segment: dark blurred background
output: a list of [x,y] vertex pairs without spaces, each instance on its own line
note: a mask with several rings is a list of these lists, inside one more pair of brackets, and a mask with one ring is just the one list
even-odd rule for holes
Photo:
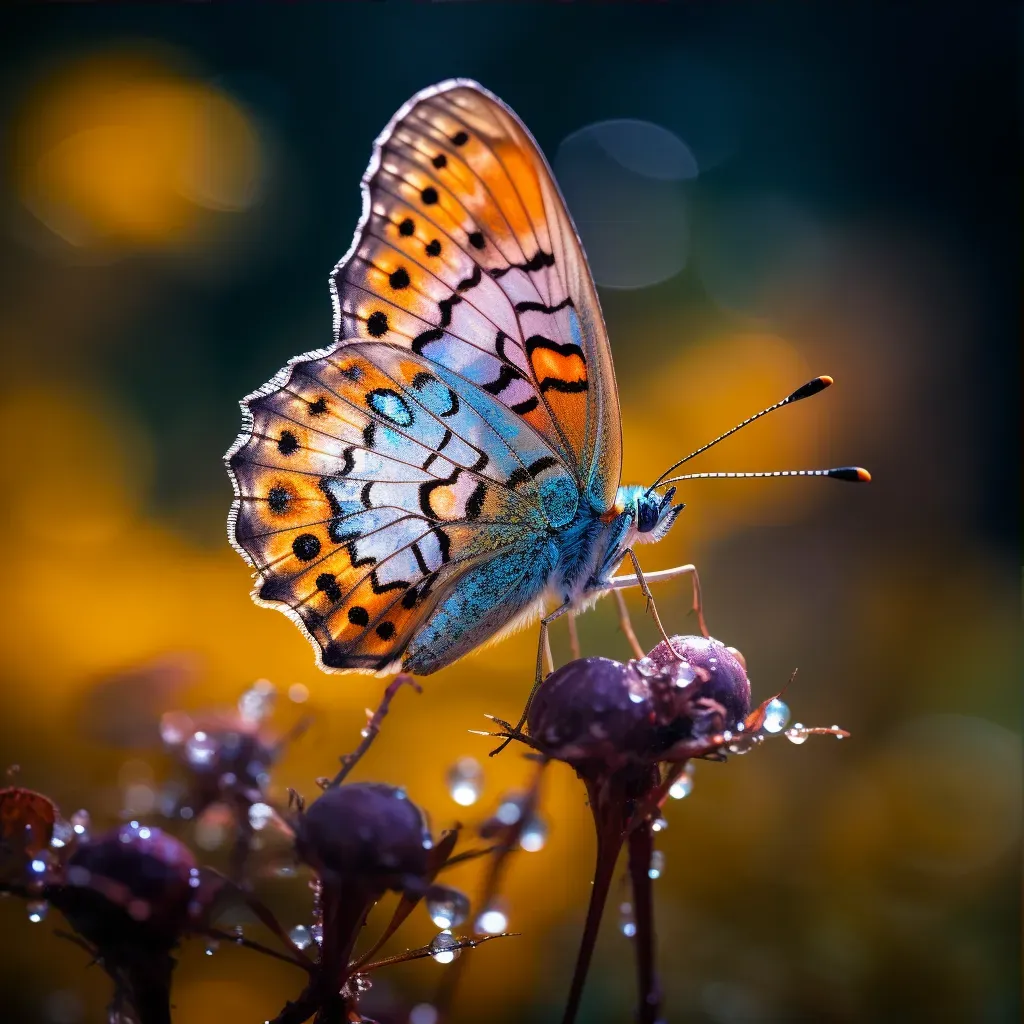
[[[694,469],[775,469],[863,463],[875,476],[869,488],[814,481],[693,483],[682,492],[688,507],[669,540],[640,552],[650,570],[694,560],[701,570],[711,632],[744,651],[758,698],[776,691],[799,665],[787,698],[801,722],[850,728],[851,741],[772,742],[748,758],[698,767],[693,795],[669,809],[657,910],[669,1022],[1017,1021],[1020,1010],[1019,420],[1019,5],[772,3],[650,7],[439,5],[22,7],[7,17],[0,68],[3,139],[0,423],[7,594],[0,623],[0,762],[21,764],[21,782],[110,825],[125,808],[160,824],[152,797],[170,771],[153,737],[160,710],[227,705],[260,676],[307,699],[317,721],[273,777],[308,793],[355,739],[380,681],[318,674],[308,647],[286,618],[250,605],[248,572],[224,536],[230,488],[219,459],[239,429],[238,400],[295,355],[332,339],[327,273],[347,247],[361,206],[358,185],[375,135],[412,92],[452,75],[476,78],[518,111],[552,162],[591,258],[613,344],[623,406],[626,481],[647,481],[676,458],[820,372],[836,376],[834,390],[757,425],[694,464]],[[533,630],[428,678],[423,696],[404,693],[360,776],[405,784],[436,824],[474,821],[530,772],[515,750],[487,762],[482,713],[514,715],[530,685]],[[593,843],[581,786],[556,767],[545,789],[546,848],[516,857],[506,889],[512,938],[472,952],[457,1021],[557,1021],[588,896]],[[0,904],[4,1020],[64,1024],[102,1020],[108,982],[76,949],[10,899]],[[179,1022],[264,1021],[300,986],[293,970],[243,950],[185,949],[176,992]],[[582,1015],[587,1024],[627,1021],[634,989],[630,950],[611,905]],[[400,1019],[431,996],[445,968],[428,960],[382,974],[365,1006]],[[476,808],[457,807],[446,788],[445,769],[462,755],[485,761],[485,788]],[[609,601],[579,623],[587,652],[626,656]],[[306,918],[309,895],[301,881],[272,879],[262,893],[289,924]],[[657,594],[662,615],[675,631],[692,631],[684,584]],[[401,938],[426,943],[435,930],[421,912]],[[638,629],[653,644],[655,631],[631,598]]]

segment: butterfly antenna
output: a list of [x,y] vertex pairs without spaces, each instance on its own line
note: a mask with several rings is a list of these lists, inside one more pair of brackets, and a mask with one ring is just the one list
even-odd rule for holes
[[[691,453],[668,468],[648,489],[648,494],[661,484],[667,482],[666,478],[679,467],[755,421],[778,409],[815,395],[832,385],[834,381],[831,376],[823,375],[809,381],[780,401],[751,416],[716,438]],[[676,479],[690,479],[690,477],[681,478]]]
[[683,481],[701,479],[744,479],[790,477],[827,477],[849,482],[871,482],[871,474],[863,467],[840,467],[840,468],[800,470],[741,472],[710,472],[687,474],[671,478],[663,482],[671,484]]

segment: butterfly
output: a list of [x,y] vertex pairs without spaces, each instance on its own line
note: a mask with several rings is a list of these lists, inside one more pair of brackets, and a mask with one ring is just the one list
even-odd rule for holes
[[[288,613],[313,644],[323,669],[433,673],[487,642],[542,616],[542,632],[557,615],[586,608],[605,592],[643,581],[634,555],[635,576],[612,576],[635,544],[662,539],[681,512],[672,487],[620,486],[622,451],[619,403],[610,346],[595,287],[576,230],[546,160],[523,123],[503,102],[472,80],[454,79],[421,91],[400,109],[376,141],[362,184],[363,209],[353,243],[331,275],[335,342],[295,358],[268,383],[241,401],[245,425],[225,458],[236,492],[228,524],[231,542],[256,571],[255,601]],[[695,574],[692,565],[653,575]]]

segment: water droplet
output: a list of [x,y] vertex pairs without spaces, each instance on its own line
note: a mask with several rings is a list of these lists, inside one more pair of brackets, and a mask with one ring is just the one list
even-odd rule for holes
[[521,798],[517,797],[503,799],[494,816],[500,824],[508,826],[516,824],[519,820],[522,813]]
[[408,1024],[437,1024],[440,1018],[439,1012],[433,1005],[426,1003],[420,1003],[413,1007],[409,1015]]
[[193,723],[190,717],[183,712],[167,712],[160,719],[159,731],[163,742],[169,746],[177,746],[183,743],[193,730]]
[[660,670],[656,663],[649,657],[643,657],[635,662],[635,666],[638,672],[645,677],[652,678],[660,675]]
[[372,981],[368,975],[364,974],[356,974],[351,978],[349,983],[352,989],[358,994],[364,994],[372,988]]
[[694,768],[691,762],[686,764],[683,774],[672,784],[669,790],[670,797],[674,799],[682,799],[688,796],[692,792],[694,784]]
[[289,878],[295,876],[297,872],[295,866],[290,864],[283,864],[276,867],[275,874],[279,877]]
[[837,740],[841,740],[845,738],[844,736],[840,734],[842,728],[834,723],[831,728],[834,732],[835,736]]
[[786,738],[796,745],[800,745],[807,741],[808,735],[804,729],[803,724],[798,722],[785,731]]
[[205,943],[204,950],[205,956],[212,956],[219,949],[219,942],[215,939],[207,939]]
[[59,849],[65,847],[68,843],[72,841],[75,835],[74,829],[71,823],[62,819],[58,819],[54,825],[50,844],[52,848]]
[[485,908],[476,919],[475,930],[482,934],[501,934],[508,928],[508,916],[498,903],[492,903]]
[[661,832],[667,830],[668,826],[668,823],[666,819],[662,817],[657,817],[651,824],[651,828],[653,832]]
[[473,757],[459,758],[447,773],[447,781],[449,793],[454,801],[461,806],[471,806],[478,800],[483,788],[483,773],[480,765]]
[[84,809],[79,809],[71,815],[69,820],[75,834],[81,839],[88,839],[91,820],[89,813]]
[[29,921],[33,923],[38,923],[42,921],[46,918],[48,912],[49,906],[48,902],[44,900],[35,900],[27,903],[26,907]]
[[47,863],[42,859],[36,856],[30,863],[30,870],[35,874],[44,874],[47,868]]
[[309,689],[304,684],[296,683],[289,687],[288,694],[289,699],[294,703],[303,703],[307,701],[309,697]]
[[537,852],[544,848],[547,836],[547,826],[541,818],[534,816],[527,821],[522,829],[519,842],[522,849],[528,852]]
[[790,710],[787,704],[778,698],[774,698],[765,708],[765,718],[762,728],[769,733],[776,734],[782,731],[788,723],[790,716]]
[[427,911],[431,919],[439,928],[446,929],[459,926],[467,919],[470,908],[470,902],[467,896],[453,888],[437,886],[432,889],[425,902]]
[[304,925],[298,925],[289,930],[289,936],[292,942],[300,949],[306,949],[312,944],[314,940],[309,928]]
[[687,686],[697,677],[695,671],[688,662],[684,661],[675,662],[672,668],[673,677],[676,687],[683,688]]
[[458,942],[450,931],[443,930],[431,941],[432,957],[437,963],[448,964],[454,961],[461,954],[461,949],[455,948]]
[[191,735],[185,745],[185,755],[188,762],[196,767],[206,767],[212,763],[217,753],[218,747],[217,741],[211,737],[204,730],[198,730]]
[[310,933],[314,941],[318,945],[322,945],[323,939],[323,926],[320,922],[313,924],[310,928]]
[[628,938],[633,938],[636,934],[636,924],[632,904],[628,901],[620,904],[619,909],[619,928],[622,934]]
[[665,856],[663,851],[656,849],[652,851],[648,875],[651,880],[660,878],[663,872],[665,863]]
[[239,713],[244,721],[255,724],[261,722],[271,713],[276,696],[276,691],[273,685],[264,678],[255,682],[252,687],[244,692],[238,700]]
[[265,828],[268,823],[274,818],[274,812],[272,807],[265,803],[258,802],[252,804],[249,809],[248,816],[249,823],[254,830],[259,831]]

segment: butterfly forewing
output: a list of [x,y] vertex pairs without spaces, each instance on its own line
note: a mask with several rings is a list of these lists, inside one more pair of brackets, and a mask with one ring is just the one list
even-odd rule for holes
[[598,513],[612,506],[619,478],[621,444],[617,395],[609,348],[594,287],[572,223],[543,156],[520,120],[502,103],[473,83],[451,82],[424,92],[404,108],[381,137],[365,181],[367,196],[366,227],[333,275],[339,338],[374,338],[413,349],[485,389],[542,435],[562,459]]

